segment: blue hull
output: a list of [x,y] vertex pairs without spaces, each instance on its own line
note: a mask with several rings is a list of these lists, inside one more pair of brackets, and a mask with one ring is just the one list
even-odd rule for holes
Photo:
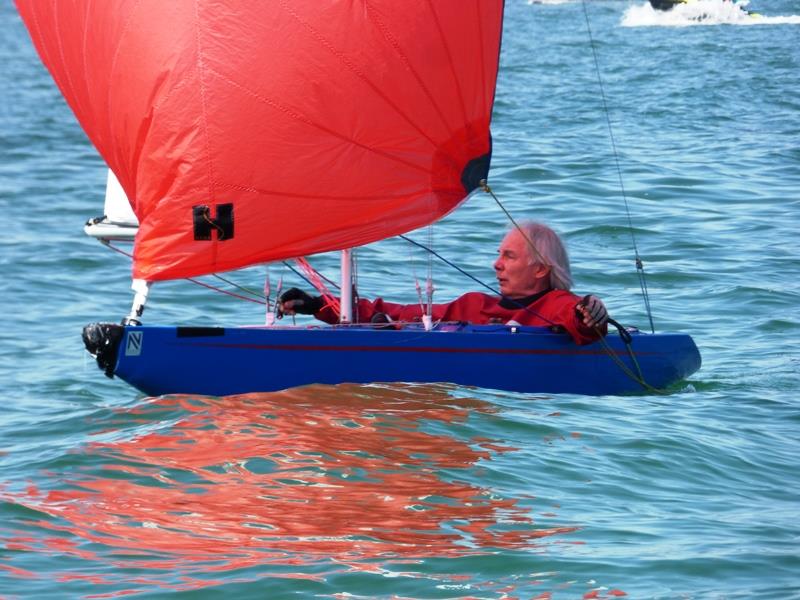
[[[220,328],[128,326],[123,329],[112,373],[148,395],[187,393],[219,396],[260,391],[272,391],[314,383],[441,382],[519,392],[564,393],[599,395],[634,393],[648,390],[614,360],[601,342],[577,347],[568,336],[533,327],[477,326],[445,326],[429,332],[412,327],[399,330],[378,330],[366,327],[306,328]],[[700,368],[701,358],[691,336],[681,334],[653,334],[633,333],[631,346],[647,385],[664,388],[689,376]],[[605,340],[619,361],[634,373],[639,373],[619,335],[611,334]]]

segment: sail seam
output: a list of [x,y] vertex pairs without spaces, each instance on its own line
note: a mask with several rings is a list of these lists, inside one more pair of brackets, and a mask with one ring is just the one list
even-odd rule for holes
[[[484,53],[482,50],[479,54],[481,83],[480,90],[482,91],[481,96],[482,112],[485,116],[487,107],[485,92],[486,88],[486,67]],[[477,15],[477,18],[475,19],[478,32],[478,38],[481,42],[479,48],[483,49],[483,31],[482,20],[480,10],[480,0],[475,0],[474,4]]]
[[[74,100],[75,106],[74,111],[78,114],[84,112],[79,99],[79,95],[75,93],[75,89],[70,72],[67,66],[61,35],[61,27],[56,27],[55,29],[58,53],[63,71],[65,76],[65,87],[68,87]],[[58,3],[54,1],[53,8],[54,20],[58,23]]]
[[[204,73],[205,75],[205,64],[201,41],[200,14],[200,0],[195,0],[194,4],[195,10],[195,26],[197,54],[198,83],[200,94],[201,117],[200,119],[205,145],[205,149],[207,166],[208,182],[210,194],[209,201],[213,203],[217,201],[215,190],[215,179],[210,144],[210,139],[208,131],[208,121],[207,104]],[[215,239],[211,245],[211,264],[216,266],[219,244],[220,239]]]
[[448,123],[444,113],[437,103],[435,98],[430,90],[425,84],[418,72],[411,63],[407,55],[400,46],[399,43],[389,30],[385,22],[379,18],[374,9],[370,9],[370,2],[366,1],[365,5],[367,9],[366,13],[368,17],[375,25],[386,41],[392,48],[411,74],[430,102],[445,128],[449,136],[453,136],[453,131]]
[[428,5],[441,40],[454,82],[458,97],[462,115],[462,119],[466,127],[470,129],[470,124],[468,120],[462,90],[457,76],[455,70],[454,62],[438,16],[436,13],[431,0],[428,0]]
[[91,10],[90,9],[91,4],[87,2],[85,6],[85,10],[82,31],[81,47],[82,63],[82,69],[83,75],[82,80],[86,96],[91,98],[91,92],[89,80],[89,76],[90,70],[87,61],[89,56],[88,45],[88,31],[90,15]]
[[430,143],[435,149],[439,145],[429,136],[403,111],[393,102],[360,70],[345,56],[341,52],[337,51],[335,47],[310,24],[302,19],[284,2],[282,2],[283,8],[299,23],[308,30],[311,35],[315,39],[332,54],[341,61],[343,65],[365,83],[376,95],[382,99],[422,137]]
[[422,172],[429,173],[429,169],[403,159],[390,153],[380,149],[366,145],[343,134],[339,133],[312,120],[306,116],[294,110],[260,94],[229,78],[214,69],[209,67],[206,71],[220,78],[220,79],[250,95],[260,101],[270,106],[296,120],[318,129],[332,136],[350,143],[353,145]]
[[288,191],[278,190],[264,190],[250,186],[246,186],[218,181],[217,185],[221,187],[260,194],[261,195],[277,195],[282,197],[297,198],[307,198],[342,201],[378,200],[391,199],[403,199],[415,195],[421,195],[431,191],[438,193],[447,193],[464,191],[458,186],[447,187],[429,187],[411,192],[391,194],[371,195],[357,196],[350,194],[340,196],[336,195],[308,194],[301,194]]
[[[30,4],[29,7],[33,23],[36,29],[36,38],[34,42],[39,52],[42,56],[43,60],[55,82],[59,90],[63,90],[62,82],[58,79],[54,68],[51,66],[53,62],[47,46],[44,42],[44,37],[42,33],[41,23],[34,4]],[[53,0],[53,4],[55,4],[55,0]]]
[[[437,103],[435,98],[430,90],[425,84],[418,72],[413,66],[397,40],[391,33],[386,23],[377,16],[376,11],[370,9],[370,3],[365,1],[366,12],[368,19],[372,21],[385,40],[392,48],[416,81],[429,101],[434,110],[437,114],[445,129],[448,136],[452,138],[454,134],[452,129],[447,121],[444,113]],[[458,169],[460,166],[455,158],[446,153],[442,152],[441,157],[447,161],[450,165]],[[437,144],[428,138],[436,148]]]
[[[109,160],[111,154],[115,160],[118,151],[113,146],[113,129],[112,93],[115,88],[109,85],[105,97],[105,126],[103,131],[98,131],[98,138],[96,145],[110,166],[114,166],[115,175],[122,180],[126,180],[127,171],[131,164],[137,164],[142,150],[140,148],[127,164],[121,165],[114,160]],[[129,12],[116,43],[108,72],[108,82],[113,80],[121,50],[123,41],[129,30],[135,14],[142,1],[138,0]],[[87,93],[88,91],[88,76],[87,79]],[[134,197],[131,206],[135,201]]]

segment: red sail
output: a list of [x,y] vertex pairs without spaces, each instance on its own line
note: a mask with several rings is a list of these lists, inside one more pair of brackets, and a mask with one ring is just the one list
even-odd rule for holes
[[275,0],[271,2],[242,2],[238,0],[15,0],[38,51],[86,133],[121,182],[140,222],[135,248],[134,277],[150,280],[186,277],[368,243],[426,225],[451,211],[486,174],[490,150],[489,128],[497,72],[502,22],[503,0]]

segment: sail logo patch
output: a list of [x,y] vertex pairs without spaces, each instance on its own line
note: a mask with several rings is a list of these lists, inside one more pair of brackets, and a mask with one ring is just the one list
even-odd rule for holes
[[192,207],[194,240],[207,241],[212,240],[214,231],[216,233],[218,241],[223,241],[233,238],[234,230],[233,203],[216,205],[216,216],[212,218],[211,213],[211,208],[207,205],[198,205]]
[[141,353],[143,341],[143,332],[129,332],[126,339],[125,354],[127,356],[139,356]]

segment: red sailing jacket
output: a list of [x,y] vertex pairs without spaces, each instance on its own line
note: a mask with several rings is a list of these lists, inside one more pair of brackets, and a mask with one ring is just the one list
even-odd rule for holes
[[[575,307],[581,298],[565,290],[550,290],[542,295],[535,297],[531,303],[523,307],[516,305],[510,300],[477,292],[469,292],[449,303],[432,305],[432,316],[434,321],[463,321],[475,324],[504,323],[511,321],[524,325],[562,328],[568,332],[577,344],[586,344],[596,341],[602,334],[594,329],[586,327],[575,312]],[[420,321],[424,312],[419,304],[404,305],[387,302],[379,298],[373,301],[359,298],[357,308],[358,322],[369,322],[376,313],[384,313],[395,321]],[[338,313],[329,306],[325,306],[315,314],[316,319],[333,324],[340,322]],[[600,330],[604,336],[608,327],[605,325]]]

